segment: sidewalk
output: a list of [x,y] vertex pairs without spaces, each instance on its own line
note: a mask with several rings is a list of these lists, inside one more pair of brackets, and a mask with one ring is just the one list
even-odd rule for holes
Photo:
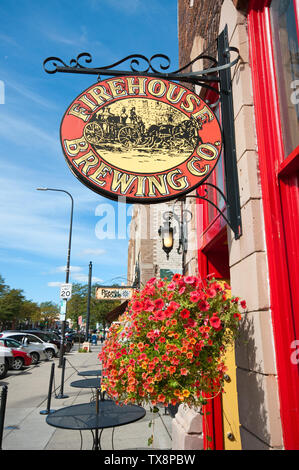
[[[47,409],[47,398],[52,360],[48,362],[42,362],[37,366],[33,366],[18,372],[10,371],[7,377],[0,381],[0,385],[6,384],[8,388],[8,393],[2,445],[2,450],[92,450],[92,435],[90,431],[83,431],[65,430],[52,427],[46,423],[46,415],[41,415],[40,411]],[[171,426],[172,418],[161,408],[160,413],[152,415],[148,409],[145,417],[138,422],[115,428],[114,433],[114,450],[167,450],[171,450]],[[66,355],[66,364],[63,394],[69,397],[61,399],[55,397],[61,393],[61,370],[58,366],[58,359],[55,357],[55,374],[54,385],[55,391],[52,395],[51,404],[51,410],[82,403],[89,403],[93,392],[89,389],[80,389],[71,387],[70,383],[83,377],[78,377],[78,372],[99,368],[98,354],[101,346],[91,346],[91,353],[77,353],[78,346],[76,343],[72,352]],[[105,429],[102,434],[101,444],[102,450],[112,450],[112,429]],[[153,445],[148,447],[147,442],[152,433],[154,437]],[[155,418],[153,426],[149,427],[151,419]]]

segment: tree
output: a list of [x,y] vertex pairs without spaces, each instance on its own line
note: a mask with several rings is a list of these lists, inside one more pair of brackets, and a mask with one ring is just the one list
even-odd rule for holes
[[67,317],[70,318],[77,327],[78,329],[78,317],[82,315],[83,317],[86,313],[87,309],[87,297],[88,289],[87,285],[83,285],[79,283],[73,283],[72,288],[72,297],[67,303]]
[[[87,313],[87,305],[88,289],[88,285],[83,285],[79,283],[74,283],[72,287],[72,297],[67,303],[67,317],[71,319],[78,328],[78,317],[81,316],[86,319]],[[97,285],[92,286],[91,292],[90,313],[90,329],[94,329],[96,327],[96,323],[101,323],[104,329],[107,323],[106,318],[107,314],[117,306],[120,305],[120,301],[100,300],[95,299],[95,293]]]
[[40,308],[37,303],[34,302],[30,300],[24,300],[21,307],[21,318],[19,318],[27,323],[25,324],[30,324],[35,323],[40,321],[41,317],[41,313]]
[[43,323],[49,327],[52,324],[58,319],[59,313],[59,309],[58,305],[50,301],[45,301],[47,302],[42,302],[39,307],[40,311],[40,318]]
[[93,314],[94,321],[95,323],[99,323],[102,325],[103,329],[105,329],[108,322],[107,319],[107,314],[112,310],[118,306],[119,306],[121,302],[117,300],[97,300],[94,296],[91,300],[91,307]]
[[7,285],[5,283],[4,279],[0,274],[0,297],[5,294],[8,290],[9,289]]
[[2,328],[14,328],[17,322],[22,319],[22,305],[25,299],[24,295],[22,290],[18,289],[9,289],[0,296],[0,319]]

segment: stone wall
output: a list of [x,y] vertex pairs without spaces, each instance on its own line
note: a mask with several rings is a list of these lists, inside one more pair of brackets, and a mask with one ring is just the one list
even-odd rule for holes
[[[242,0],[227,0],[211,2],[202,0],[179,0],[179,33],[180,65],[187,63],[203,51],[208,44],[212,44],[227,23],[230,45],[239,48],[241,59],[232,71],[233,95],[237,158],[243,235],[237,241],[228,229],[229,259],[232,293],[247,300],[248,313],[243,316],[241,337],[236,345],[237,376],[240,428],[243,449],[277,449],[283,446],[282,434],[279,410],[279,402],[271,314],[267,258],[267,250],[264,234],[264,220],[259,172],[254,110],[247,29],[246,2]],[[181,445],[191,445],[188,435],[194,435],[194,425],[191,431],[189,410],[184,419],[182,410],[173,424],[174,442],[174,449]],[[192,440],[193,445],[200,445],[202,430],[198,424],[198,441]]]
[[242,334],[236,345],[237,379],[241,437],[243,449],[262,449],[281,448],[283,444],[279,408],[278,388],[271,314],[266,242],[264,233],[264,221],[261,186],[260,184],[255,121],[246,16],[235,9],[231,0],[224,0],[220,23],[220,30],[227,22],[230,45],[239,48],[241,59],[232,71],[232,75],[237,158],[243,235],[239,240],[235,240],[229,230],[229,257],[232,293],[247,300],[248,312],[244,317],[242,324]]

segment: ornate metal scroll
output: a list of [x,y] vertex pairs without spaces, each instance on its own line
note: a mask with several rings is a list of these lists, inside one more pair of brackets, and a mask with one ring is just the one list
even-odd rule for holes
[[[224,70],[230,68],[238,62],[239,58],[238,49],[229,46],[228,51],[237,53],[237,57],[231,62],[221,65],[218,64],[215,58],[203,53],[187,64],[179,69],[171,72],[169,70],[171,63],[170,58],[163,54],[156,54],[149,58],[140,54],[132,54],[110,65],[95,68],[86,66],[92,62],[92,55],[86,52],[79,54],[76,59],[71,59],[69,66],[61,59],[57,57],[48,57],[43,63],[43,68],[47,73],[52,74],[57,72],[98,75],[99,80],[101,76],[120,76],[141,75],[145,74],[152,77],[163,78],[169,80],[184,81],[184,82],[207,87],[219,92],[217,88],[209,86],[208,83],[216,83],[220,81],[218,74],[220,70]],[[200,71],[192,72],[182,72],[197,62],[204,59],[211,61],[213,65],[209,68]],[[129,70],[120,70],[115,68],[129,62]],[[83,58],[84,64],[82,62]]]

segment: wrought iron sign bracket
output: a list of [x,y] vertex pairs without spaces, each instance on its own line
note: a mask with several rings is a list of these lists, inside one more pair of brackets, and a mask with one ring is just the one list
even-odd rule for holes
[[[225,214],[225,210],[229,211],[229,206],[228,201],[223,192],[218,187],[211,183],[204,183],[205,186],[209,186],[218,191],[225,203],[225,207],[224,209],[220,209],[215,203],[208,198],[208,192],[206,188],[204,189],[205,193],[205,195],[187,195],[182,198],[183,202],[186,198],[191,198],[200,199],[205,201],[212,205],[217,211],[224,219],[231,229],[232,230],[234,231],[235,227],[234,226],[229,219]],[[238,237],[235,238],[239,238],[239,235]]]
[[[231,80],[231,68],[236,65],[240,58],[238,49],[229,46],[227,25],[217,39],[218,60],[204,52],[186,65],[175,71],[169,73],[170,60],[165,54],[157,54],[148,59],[144,55],[138,54],[130,55],[108,66],[94,68],[87,65],[93,61],[91,55],[85,52],[78,55],[76,59],[72,59],[68,65],[58,57],[48,57],[43,64],[44,69],[49,75],[57,72],[96,75],[100,81],[102,76],[115,77],[144,75],[151,77],[188,83],[206,88],[215,92],[219,95],[223,143],[224,141],[223,153],[225,166],[226,186],[226,194],[225,198],[227,205],[227,218],[220,209],[216,208],[223,216],[234,233],[237,240],[242,234],[240,203],[235,143],[234,115]],[[203,70],[194,72],[189,70],[193,64],[200,60],[211,61],[211,66]],[[131,70],[119,70],[119,66],[129,61]],[[231,53],[236,53],[236,58],[232,61],[230,57]],[[158,66],[154,65],[159,61]],[[207,199],[202,195],[202,199]]]

